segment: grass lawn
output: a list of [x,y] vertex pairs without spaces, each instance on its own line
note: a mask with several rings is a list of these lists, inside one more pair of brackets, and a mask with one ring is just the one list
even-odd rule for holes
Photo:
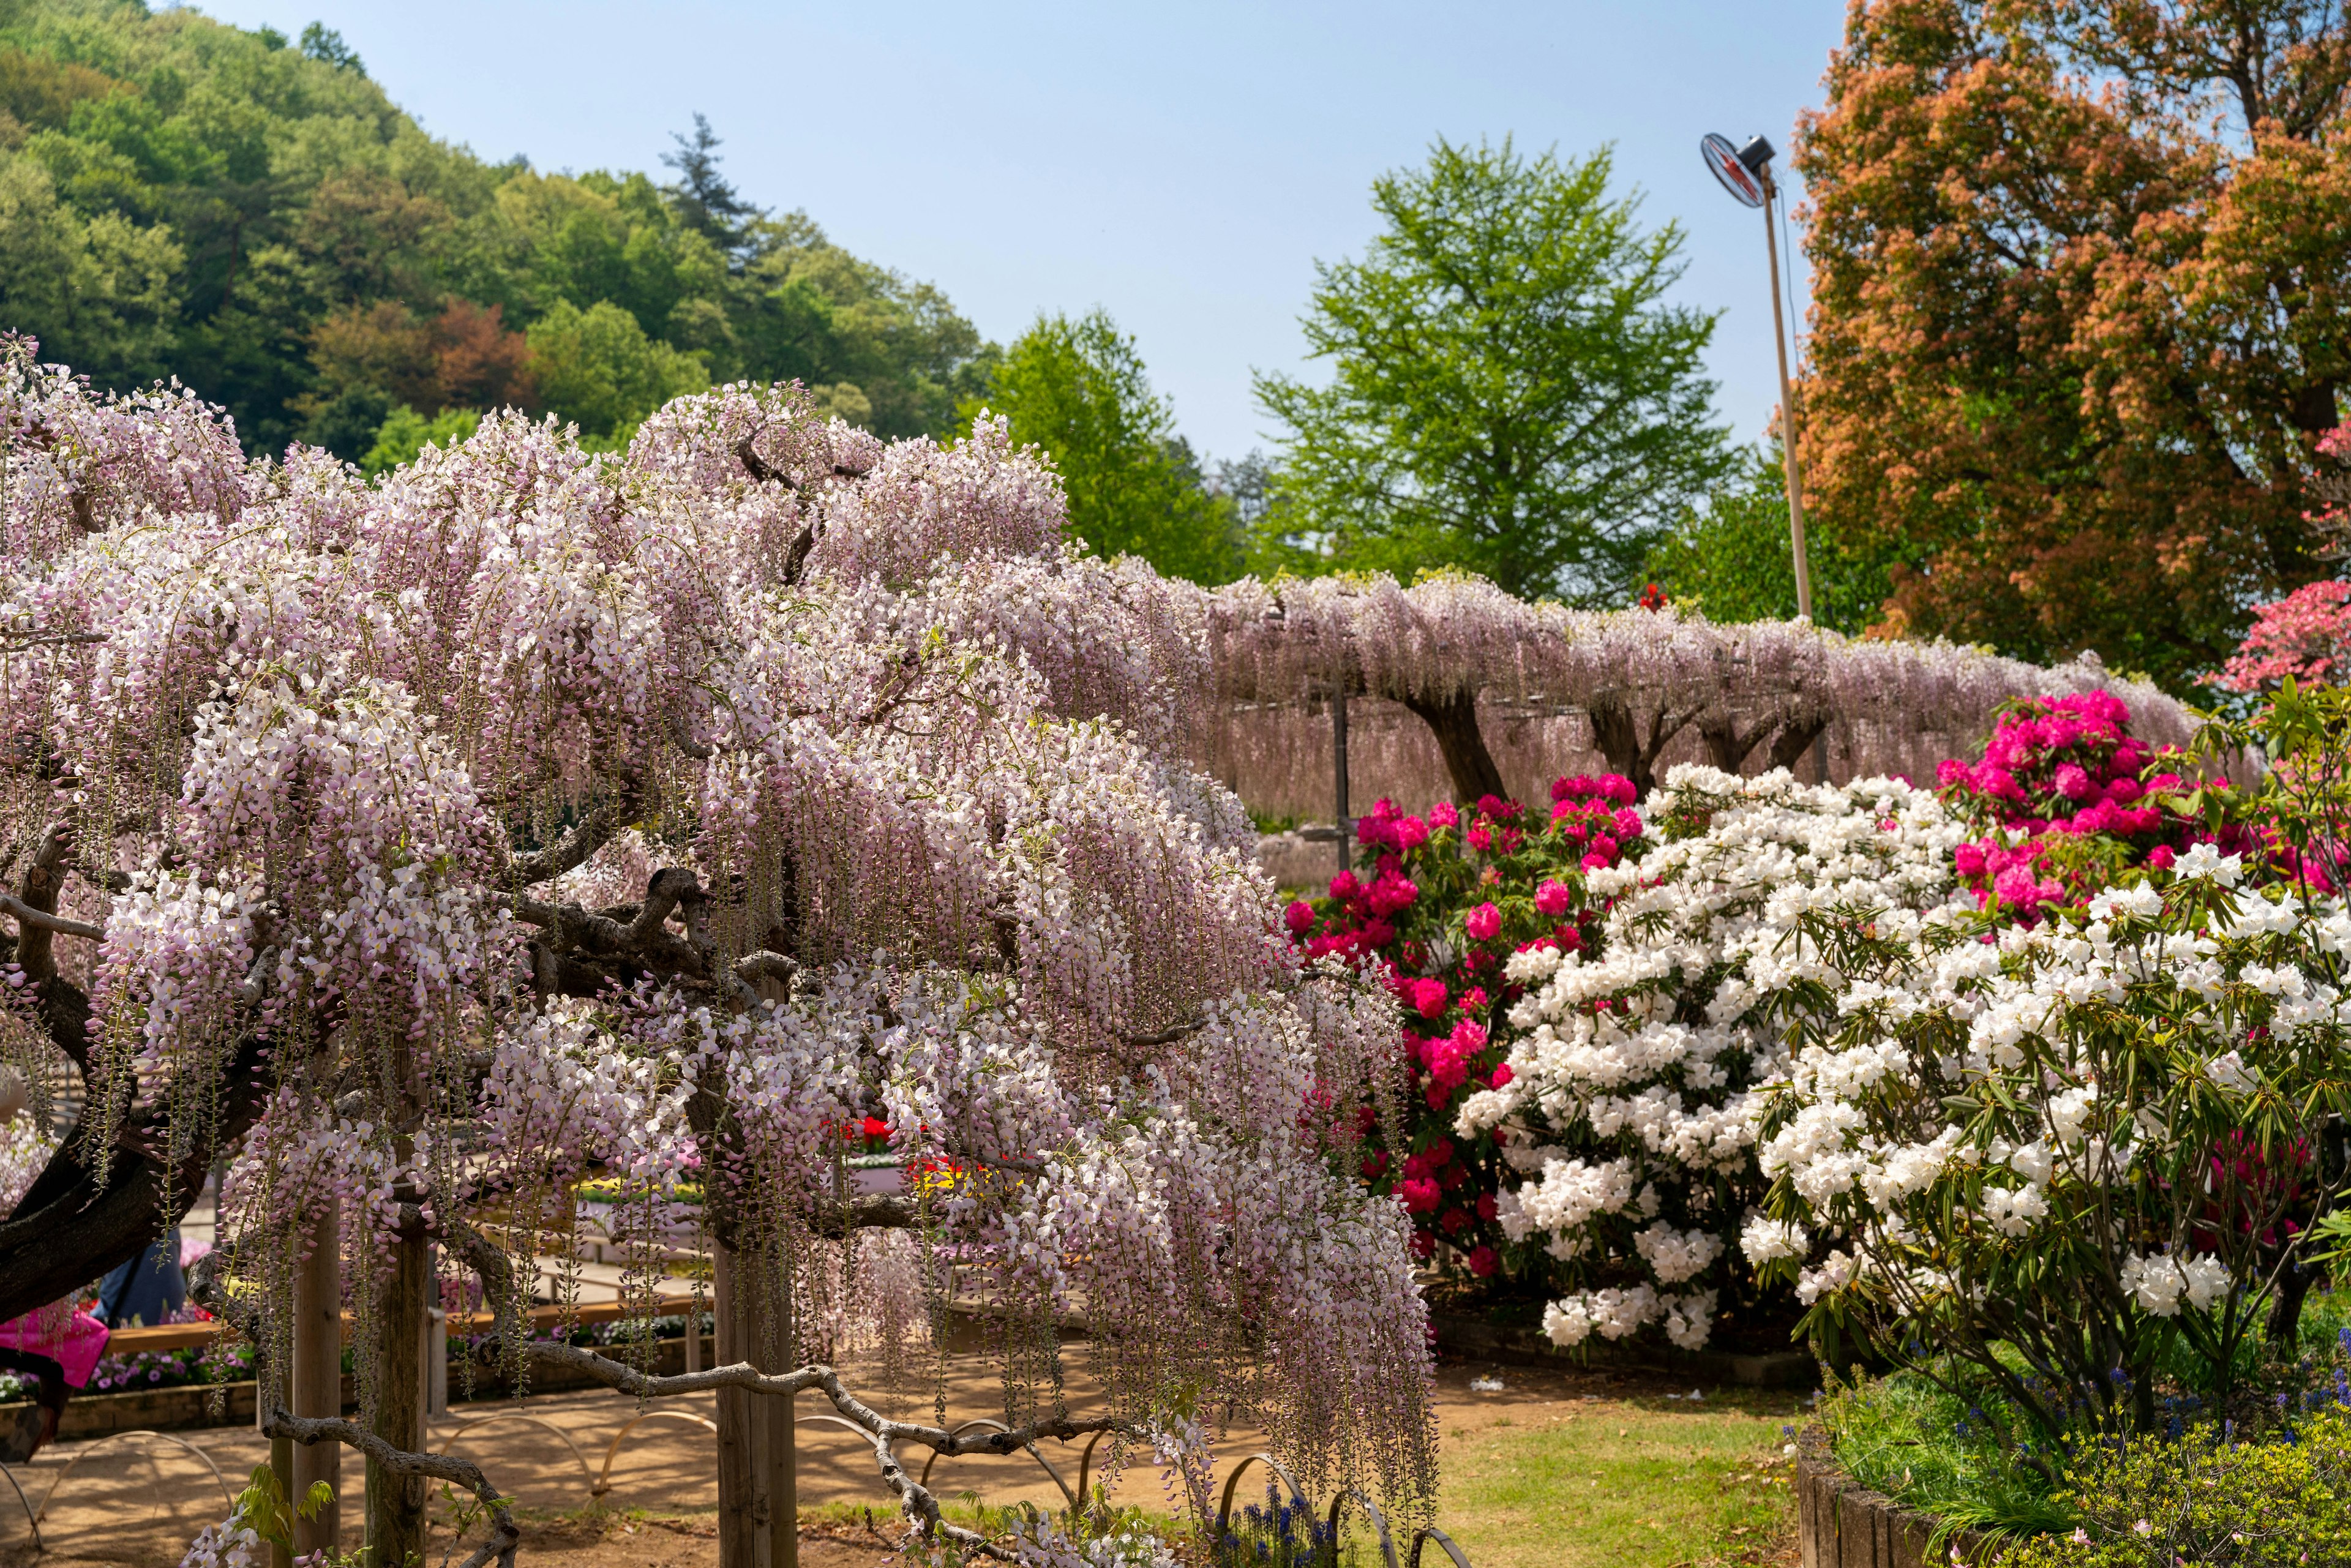
[[[1782,1457],[1783,1426],[1800,1423],[1803,1397],[1792,1393],[1708,1388],[1702,1400],[1687,1399],[1689,1389],[1618,1377],[1563,1375],[1542,1369],[1447,1367],[1441,1385],[1443,1482],[1438,1520],[1479,1568],[1778,1563],[1793,1561],[1792,1461]],[[1505,1391],[1480,1395],[1468,1387],[1473,1372],[1500,1375]]]

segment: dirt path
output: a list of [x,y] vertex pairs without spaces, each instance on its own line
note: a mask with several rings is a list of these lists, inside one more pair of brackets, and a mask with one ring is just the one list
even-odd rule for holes
[[[1693,1562],[1704,1542],[1749,1541],[1754,1550],[1720,1560],[1777,1563],[1786,1490],[1765,1468],[1782,1418],[1792,1418],[1793,1396],[1745,1395],[1691,1402],[1652,1382],[1564,1371],[1452,1365],[1440,1375],[1438,1413],[1446,1476],[1438,1519],[1480,1568]],[[713,1400],[705,1396],[644,1406],[604,1392],[540,1395],[519,1403],[461,1406],[432,1424],[435,1447],[473,1457],[514,1500],[526,1527],[524,1560],[554,1568],[716,1568]],[[15,1473],[36,1506],[50,1496],[42,1526],[45,1567],[173,1568],[195,1531],[226,1513],[225,1499],[266,1456],[266,1444],[251,1429],[217,1429],[55,1447]],[[879,1563],[887,1552],[861,1524],[866,1506],[887,1532],[895,1511],[862,1437],[815,1422],[798,1429],[805,1563],[819,1568]],[[930,1481],[942,1498],[1063,1507],[1061,1487],[1032,1459],[1022,1456],[939,1461]],[[945,1381],[951,1420],[1002,1415],[1000,1391],[985,1362],[952,1360]],[[22,1509],[0,1488],[0,1564],[34,1561]],[[1121,1477],[1113,1501],[1165,1511],[1161,1476],[1146,1466]],[[346,1455],[345,1545],[360,1544],[363,1466]],[[1258,1433],[1234,1430],[1219,1447],[1218,1476],[1263,1445]],[[1045,1448],[1066,1484],[1077,1485],[1078,1445]],[[1081,1374],[1071,1378],[1071,1402],[1082,1410],[1096,1392]],[[901,1413],[928,1415],[927,1382]],[[802,1418],[830,1412],[820,1398],[802,1396]],[[1502,1390],[1473,1391],[1471,1378],[1499,1375]],[[451,1541],[436,1530],[432,1564]]]

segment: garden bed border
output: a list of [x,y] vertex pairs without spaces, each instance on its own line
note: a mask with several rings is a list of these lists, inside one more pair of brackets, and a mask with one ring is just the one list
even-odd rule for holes
[[1821,1377],[1816,1359],[1804,1349],[1749,1354],[1713,1351],[1692,1352],[1641,1342],[1627,1343],[1592,1339],[1573,1349],[1559,1347],[1538,1329],[1498,1325],[1478,1317],[1432,1311],[1431,1319],[1438,1350],[1464,1357],[1512,1364],[1560,1366],[1607,1371],[1655,1373],[1714,1384],[1764,1388],[1805,1388],[1818,1385]]
[[1943,1564],[1974,1564],[1985,1562],[1987,1542],[1973,1531],[1955,1531],[1940,1551],[1929,1548],[1939,1521],[1932,1515],[1903,1505],[1862,1485],[1835,1462],[1828,1433],[1817,1425],[1806,1427],[1798,1437],[1795,1480],[1802,1568],[1938,1568]]

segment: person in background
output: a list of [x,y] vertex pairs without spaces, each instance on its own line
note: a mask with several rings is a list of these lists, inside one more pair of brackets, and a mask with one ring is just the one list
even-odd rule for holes
[[186,1291],[181,1263],[182,1241],[177,1226],[150,1242],[136,1258],[117,1267],[102,1280],[95,1315],[110,1329],[163,1324],[186,1307]]
[[110,1333],[103,1322],[63,1301],[0,1324],[0,1367],[37,1385],[34,1406],[21,1416],[14,1429],[0,1428],[0,1460],[21,1463],[55,1437],[69,1391],[86,1387],[106,1346]]

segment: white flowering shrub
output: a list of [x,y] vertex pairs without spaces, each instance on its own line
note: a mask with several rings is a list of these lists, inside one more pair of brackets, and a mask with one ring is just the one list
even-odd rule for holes
[[1807,917],[1858,908],[1876,911],[1885,930],[1907,929],[1956,901],[1950,852],[1967,834],[1930,793],[1883,779],[1831,788],[1802,787],[1781,770],[1753,779],[1685,765],[1646,806],[1659,845],[1635,862],[1590,873],[1589,894],[1612,900],[1594,956],[1536,948],[1512,956],[1508,976],[1528,990],[1510,1014],[1513,1034],[1503,1086],[1471,1095],[1458,1113],[1462,1134],[1494,1129],[1519,1179],[1499,1192],[1497,1216],[1513,1242],[1545,1248],[1580,1285],[1550,1306],[1544,1326],[1559,1344],[1623,1338],[1653,1322],[1686,1349],[1706,1344],[1719,1312],[1747,1275],[1735,1252],[1768,1187],[1755,1147],[1766,1085],[1785,1076],[1789,1036],[1802,1010],[1846,988],[1804,925]]
[[1794,1049],[1784,1079],[1767,1089],[1760,1161],[1772,1191],[1741,1236],[1744,1251],[1770,1277],[1794,1280],[1815,1328],[1848,1333],[1904,1360],[1929,1349],[1989,1384],[2043,1431],[2152,1425],[2155,1369],[2183,1349],[2225,1397],[2241,1343],[2297,1263],[2312,1220],[2340,1190],[2340,1161],[2320,1154],[2351,1092],[2341,990],[2351,919],[2337,898],[2241,885],[2244,864],[2204,844],[2043,925],[1988,933],[1978,920],[1947,907],[1915,915],[1849,905],[1805,910],[1792,933],[1817,957],[1771,982]]

